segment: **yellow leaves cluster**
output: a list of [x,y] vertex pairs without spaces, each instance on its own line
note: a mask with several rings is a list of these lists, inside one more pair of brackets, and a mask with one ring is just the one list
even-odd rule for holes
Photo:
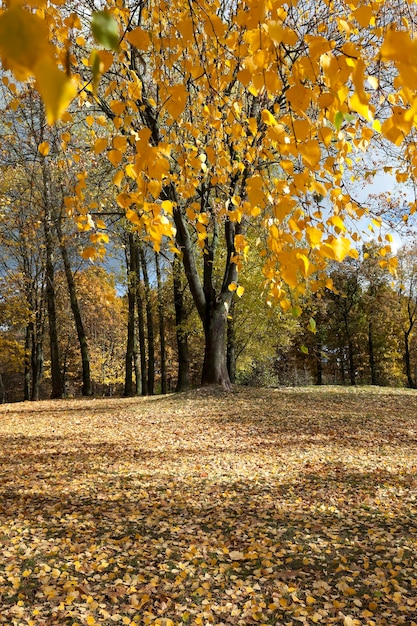
[[57,65],[57,53],[50,40],[51,35],[47,22],[41,17],[42,11],[32,12],[22,7],[20,2],[15,1],[9,3],[9,7],[0,14],[0,55],[4,67],[13,71],[18,80],[24,80],[31,76],[35,77],[37,86],[44,100],[48,122],[53,124],[63,113],[76,94],[76,88],[74,83]]

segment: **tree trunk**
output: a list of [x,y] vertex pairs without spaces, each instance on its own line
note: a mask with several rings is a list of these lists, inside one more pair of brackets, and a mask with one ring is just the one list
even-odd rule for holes
[[354,364],[354,349],[353,342],[349,326],[348,317],[347,319],[347,312],[344,317],[345,330],[348,346],[348,358],[349,376],[351,385],[356,385],[356,376]]
[[49,173],[45,156],[42,160],[42,170],[44,221],[45,249],[45,255],[46,261],[45,266],[46,294],[49,328],[51,371],[51,380],[52,384],[51,395],[52,399],[62,398],[63,394],[63,389],[59,349],[57,326],[56,305],[54,274],[54,244],[52,230],[52,210]]
[[162,286],[161,273],[158,253],[155,253],[155,260],[157,280],[158,304],[159,338],[160,336],[160,355],[161,387],[161,393],[166,395],[167,391],[166,355],[165,329],[164,308],[162,298]]
[[204,385],[218,384],[226,389],[230,389],[231,385],[229,375],[227,368],[225,344],[226,340],[227,314],[224,301],[221,299],[208,308],[206,319],[204,324],[205,344],[205,351],[201,383]]
[[73,315],[81,354],[82,366],[82,396],[92,396],[92,388],[88,344],[83,323],[74,280],[71,268],[67,249],[65,245],[59,217],[56,221],[56,227],[62,259],[63,259],[64,269],[68,287],[71,308]]
[[378,385],[376,370],[374,353],[372,320],[370,320],[368,324],[368,344],[369,364],[371,376],[371,385]]
[[55,286],[54,281],[53,244],[49,212],[46,208],[44,225],[45,237],[46,263],[46,293],[48,317],[50,346],[51,372],[51,384],[52,382],[51,397],[52,399],[62,398],[63,394],[63,390],[59,349],[57,326]]
[[129,233],[129,253],[126,257],[128,300],[128,313],[127,336],[127,342],[125,360],[125,373],[124,396],[134,396],[133,377],[133,373],[135,346],[135,316],[136,294],[136,285],[137,275],[136,258],[134,241],[134,237],[133,233]]
[[147,326],[148,352],[148,395],[154,395],[155,368],[155,364],[154,323],[152,307],[150,282],[149,278],[146,257],[142,245],[139,244],[139,249],[142,273],[144,281],[145,293],[146,316]]
[[175,257],[173,263],[173,283],[176,332],[176,336],[178,355],[178,370],[176,390],[177,392],[189,390],[190,386],[190,360],[188,342],[188,334],[184,326],[187,318],[187,313],[184,302],[184,290],[181,278],[181,268],[179,260]]
[[322,347],[322,342],[321,338],[317,335],[315,355],[316,367],[316,385],[321,386],[323,383],[323,370],[322,351],[323,345]]
[[230,381],[233,385],[236,380],[236,336],[234,322],[234,300],[232,300],[229,313],[227,317],[227,354],[226,356],[227,368],[229,375]]
[[31,394],[31,344],[32,336],[33,322],[30,321],[26,326],[25,335],[25,349],[24,372],[24,400],[26,401],[30,400]]
[[410,333],[406,331],[404,333],[404,342],[405,352],[404,356],[406,371],[407,381],[409,388],[416,388],[415,382],[412,375],[411,363],[410,350],[409,341]]

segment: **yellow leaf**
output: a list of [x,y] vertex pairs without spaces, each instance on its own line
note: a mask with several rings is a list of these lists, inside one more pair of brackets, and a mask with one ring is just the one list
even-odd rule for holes
[[39,144],[38,149],[39,153],[43,156],[47,156],[49,154],[50,150],[50,146],[48,142],[43,142]]
[[282,279],[288,286],[294,288],[298,286],[299,280],[298,270],[296,266],[290,266],[281,270],[281,275]]
[[104,221],[100,219],[96,219],[96,221],[95,222],[97,227],[102,229],[106,229],[106,225]]
[[262,112],[262,121],[268,126],[276,126],[277,122],[275,118],[269,110],[265,109]]
[[118,187],[119,187],[124,178],[124,174],[122,170],[120,170],[114,175],[113,179],[113,183]]
[[270,20],[267,27],[268,33],[274,43],[274,44],[278,45],[282,42],[283,36],[283,30],[282,23],[280,22]]
[[99,138],[95,141],[93,150],[96,155],[102,153],[107,147],[107,138]]
[[86,247],[82,252],[82,257],[87,260],[95,258],[97,253],[95,247],[89,246],[90,247]]
[[166,200],[161,203],[161,205],[162,209],[167,213],[172,213],[173,207],[174,206],[172,202],[168,200]]
[[52,124],[62,116],[69,105],[76,95],[77,91],[73,80],[67,76],[67,74],[59,69],[51,59],[44,58],[36,65],[34,73],[36,78],[38,89],[44,102],[48,124]]
[[119,135],[115,137],[114,136],[113,143],[114,148],[123,152],[126,150],[127,144],[127,137]]
[[316,245],[320,244],[323,235],[323,231],[315,227],[308,227],[306,230],[306,235],[308,243],[312,246],[316,246]]
[[53,49],[49,41],[49,30],[46,21],[34,14],[21,8],[17,4],[0,14],[0,54],[6,67],[11,68],[19,79],[26,79],[30,74],[34,74],[34,69],[37,63],[43,58],[49,57],[53,59]]
[[298,148],[303,160],[307,166],[313,167],[317,165],[321,158],[321,151],[319,143],[317,140],[310,140],[312,141],[307,141],[301,144],[299,144]]
[[135,48],[142,51],[147,50],[150,44],[150,38],[148,32],[139,27],[138,27],[127,33],[126,38]]
[[101,74],[106,73],[110,68],[114,60],[114,56],[112,52],[108,50],[103,49],[95,51],[99,60],[99,70]]
[[136,211],[129,209],[127,209],[126,212],[126,218],[131,222],[134,224],[138,224],[140,223],[140,219]]
[[417,47],[416,42],[411,40],[409,33],[405,31],[398,31],[393,28],[387,30],[384,41],[381,47],[380,52],[381,59],[387,61],[395,61],[415,66],[417,58]]
[[370,23],[373,16],[373,11],[372,6],[366,5],[362,5],[353,12],[354,17],[358,22],[362,28],[366,28]]
[[237,289],[237,283],[234,282],[232,283],[228,286],[228,288],[231,292],[232,291],[236,291]]
[[354,252],[351,247],[351,241],[344,237],[340,237],[335,239],[330,243],[325,244],[321,249],[328,257],[340,262],[348,255]]
[[327,221],[330,223],[334,226],[341,231],[345,232],[346,231],[346,227],[343,221],[340,217],[341,216],[333,216]]
[[236,291],[236,293],[239,298],[242,297],[243,294],[245,289],[244,288],[243,286],[239,286]]
[[96,622],[95,618],[91,615],[88,615],[86,619],[86,622],[88,626],[95,626]]
[[188,92],[183,84],[179,84],[168,87],[169,96],[165,106],[168,112],[172,118],[177,119],[181,114],[184,110],[188,95]]
[[107,157],[110,162],[116,167],[119,165],[122,159],[122,151],[113,149],[108,152]]
[[373,116],[369,106],[369,103],[359,96],[358,93],[354,93],[349,100],[349,106],[351,110],[356,112],[360,115],[367,120],[371,120]]

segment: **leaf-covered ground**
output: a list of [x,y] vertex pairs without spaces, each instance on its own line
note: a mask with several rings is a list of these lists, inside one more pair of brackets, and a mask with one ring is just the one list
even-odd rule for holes
[[0,406],[0,624],[18,625],[205,624],[273,625],[308,624],[377,625],[417,624],[417,393],[409,391],[325,388],[300,390],[262,390],[236,389],[230,394],[209,389],[173,396],[152,398],[76,400]]

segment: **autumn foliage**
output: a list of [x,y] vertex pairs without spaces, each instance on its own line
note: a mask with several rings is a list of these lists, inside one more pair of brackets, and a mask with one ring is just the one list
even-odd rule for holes
[[[369,213],[350,191],[349,171],[355,180],[367,173],[366,150],[396,148],[398,160],[392,171],[399,181],[415,178],[416,71],[414,62],[416,45],[412,35],[417,17],[414,1],[384,0],[368,5],[355,1],[321,2],[270,0],[221,3],[217,0],[134,3],[106,2],[100,11],[92,11],[88,3],[30,2],[26,6],[15,0],[8,3],[0,16],[0,57],[17,80],[33,80],[43,98],[49,123],[61,118],[66,125],[84,124],[85,144],[74,146],[75,130],[62,132],[60,148],[68,162],[102,161],[111,169],[113,192],[93,198],[88,190],[89,165],[77,173],[78,181],[66,194],[65,208],[81,230],[90,233],[90,242],[83,251],[86,259],[101,256],[110,236],[105,232],[107,201],[128,220],[134,232],[158,251],[169,241],[169,255],[181,258],[192,296],[204,330],[205,347],[202,382],[230,385],[224,354],[226,320],[234,295],[242,296],[244,290],[238,279],[252,241],[250,231],[257,230],[256,248],[263,261],[263,278],[268,297],[287,311],[308,286],[312,291],[333,287],[326,274],[327,263],[357,256],[357,222]],[[381,255],[388,255],[392,235],[380,233]],[[52,153],[50,141],[39,141],[39,152],[47,161]],[[2,79],[17,98],[19,90],[9,71]],[[404,219],[416,209],[413,198],[401,210]],[[395,271],[395,260],[390,257],[391,270]]]

